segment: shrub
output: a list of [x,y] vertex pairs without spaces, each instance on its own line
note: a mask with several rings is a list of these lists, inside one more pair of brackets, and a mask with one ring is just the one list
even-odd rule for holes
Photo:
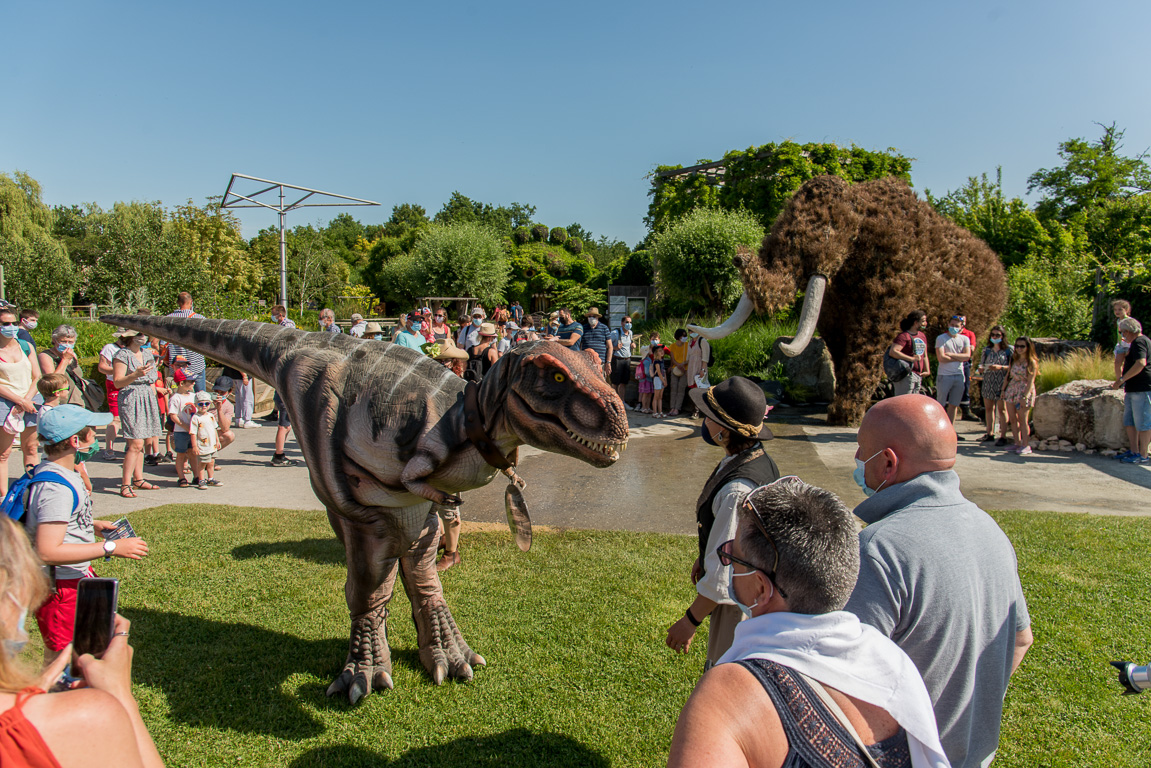
[[566,229],[562,227],[557,227],[550,230],[549,237],[549,242],[555,245],[563,245],[568,239],[568,234]]
[[577,237],[572,237],[566,241],[566,247],[571,253],[579,255],[583,249],[583,243],[581,239]]
[[1046,358],[1041,360],[1039,373],[1036,379],[1036,393],[1046,392],[1075,380],[1106,380],[1110,381],[1114,379],[1114,359],[1109,352],[1105,354],[1097,348],[1090,350],[1074,350],[1063,358]]
[[525,245],[531,238],[531,231],[525,227],[518,227],[513,231],[512,238],[516,245]]
[[568,275],[569,269],[569,262],[563,256],[549,251],[545,256],[548,272],[557,277],[564,277]]
[[546,240],[549,234],[548,228],[544,225],[536,225],[531,228],[532,239],[538,242],[542,242]]
[[679,305],[705,310],[712,313],[721,311],[735,302],[744,289],[733,261],[739,246],[757,247],[763,237],[764,232],[756,217],[747,211],[729,211],[707,208],[698,208],[676,220],[656,235],[652,253],[658,293],[667,299],[670,306]]

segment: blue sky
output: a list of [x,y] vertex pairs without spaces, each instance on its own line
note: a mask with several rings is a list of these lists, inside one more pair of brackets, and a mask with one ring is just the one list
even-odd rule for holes
[[[553,227],[577,221],[592,232],[634,244],[643,238],[649,173],[655,165],[718,159],[727,150],[789,139],[897,149],[914,159],[915,188],[940,194],[1000,165],[1008,194],[1023,196],[1030,172],[1057,164],[1057,143],[1072,136],[1098,137],[1096,121],[1125,127],[1128,154],[1151,147],[1151,109],[1145,35],[1151,24],[1151,2],[1096,2],[761,2],[403,3],[200,2],[6,3],[0,5],[6,64],[0,71],[0,171],[24,170],[40,181],[48,204],[156,199],[169,206],[222,193],[233,171],[375,200],[383,206],[348,210],[364,222],[386,221],[394,204],[417,202],[433,215],[455,190],[484,203],[533,203],[539,220]],[[245,236],[275,223],[275,215],[261,211],[243,215]],[[289,225],[325,220],[338,211],[321,209],[289,214]]]

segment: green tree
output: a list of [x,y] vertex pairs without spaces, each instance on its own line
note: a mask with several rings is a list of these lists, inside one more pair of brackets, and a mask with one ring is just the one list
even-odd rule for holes
[[1104,131],[1099,140],[1091,143],[1082,138],[1074,138],[1060,143],[1058,153],[1063,162],[1060,166],[1036,171],[1028,178],[1028,192],[1039,191],[1044,195],[1035,209],[1041,218],[1055,218],[1065,222],[1078,213],[1086,213],[1107,202],[1151,192],[1151,168],[1148,164],[1146,151],[1134,157],[1126,157],[1120,153],[1124,131],[1117,128],[1114,122],[1108,126],[1097,123]]
[[330,304],[347,283],[350,275],[350,267],[328,243],[323,234],[310,225],[296,226],[286,237],[286,262],[288,295],[293,303],[297,303],[301,311],[311,302]]
[[535,206],[514,202],[509,206],[496,206],[471,200],[456,190],[433,219],[439,224],[475,223],[488,227],[497,233],[500,237],[509,236],[514,228],[529,225],[536,210]]
[[198,262],[207,268],[209,284],[214,293],[226,293],[245,298],[253,298],[259,293],[264,277],[263,269],[249,251],[241,235],[239,221],[231,212],[221,209],[219,198],[211,199],[203,206],[197,206],[190,200],[184,205],[176,207],[171,216],[171,222],[180,252],[193,261]]
[[762,241],[764,230],[756,216],[744,210],[729,211],[713,208],[697,208],[667,226],[655,236],[651,251],[658,293],[673,306],[683,309],[699,309],[720,313],[740,296],[742,285],[733,261],[739,246],[756,247]]
[[381,278],[387,290],[384,297],[391,301],[408,302],[422,296],[476,296],[485,304],[502,301],[510,272],[510,264],[500,237],[489,228],[474,222],[463,222],[451,224],[433,224],[422,233],[412,252],[400,255],[385,264]]
[[[390,301],[398,300],[396,293],[396,286],[390,284],[390,271],[385,269],[388,262],[405,253],[410,253],[419,237],[432,225],[423,206],[405,203],[394,207],[390,219],[383,225],[380,236],[372,243],[367,255],[367,266],[361,273],[361,278],[372,290],[375,295]],[[404,299],[412,298],[405,293],[401,293]]]
[[1002,190],[1001,168],[997,168],[995,183],[990,182],[986,173],[979,177],[969,177],[966,185],[940,198],[933,197],[928,189],[926,196],[935,209],[984,240],[1000,257],[1006,266],[1021,265],[1030,254],[1042,255],[1052,247],[1052,237],[1036,215],[1020,198],[1007,199]]
[[[722,159],[723,173],[711,175],[702,172],[666,173],[682,170],[682,166],[658,166],[651,175],[650,204],[645,221],[652,235],[689,211],[699,207],[718,207],[729,211],[744,208],[756,215],[762,227],[769,228],[796,188],[815,176],[826,174],[836,175],[853,182],[895,176],[910,182],[911,159],[903,156],[893,148],[883,151],[870,151],[855,146],[841,147],[831,143],[808,143],[802,145],[789,141],[727,152]],[[702,160],[696,165],[704,165],[711,161]]]
[[54,214],[43,202],[39,183],[26,173],[17,171],[11,176],[0,172],[0,263],[4,266],[5,297],[21,306],[56,309],[63,303],[70,302],[71,295],[77,284],[76,274],[63,246],[53,235]]

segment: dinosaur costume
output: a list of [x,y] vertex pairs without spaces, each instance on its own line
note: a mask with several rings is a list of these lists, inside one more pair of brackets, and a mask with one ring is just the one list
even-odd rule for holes
[[[445,602],[435,565],[438,523],[433,504],[457,505],[459,492],[488,484],[500,468],[514,464],[517,445],[524,444],[577,458],[598,467],[610,466],[627,443],[628,427],[622,400],[602,379],[590,358],[553,342],[539,341],[516,347],[495,363],[480,385],[468,384],[442,365],[413,350],[390,343],[327,333],[313,333],[250,321],[114,315],[100,320],[173,341],[274,385],[286,405],[316,493],[345,551],[348,574],[345,592],[351,618],[350,646],[344,669],[328,689],[328,695],[345,694],[353,704],[375,690],[392,687],[390,654],[386,634],[389,602],[398,570],[413,609],[421,661],[438,685],[448,676],[468,681],[484,659],[468,647]],[[510,509],[523,518],[516,536],[524,549],[526,513]]]

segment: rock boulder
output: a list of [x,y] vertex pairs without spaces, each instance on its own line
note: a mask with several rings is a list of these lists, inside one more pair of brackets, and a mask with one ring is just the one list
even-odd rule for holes
[[792,337],[781,336],[774,342],[770,363],[783,362],[786,377],[793,383],[811,389],[818,401],[829,402],[834,399],[835,389],[835,378],[832,360],[822,339],[813,338],[801,354],[795,357],[787,357],[780,348],[780,344],[792,341]]
[[1041,435],[1057,435],[1072,448],[1075,443],[1094,448],[1119,449],[1126,445],[1126,435],[1122,424],[1124,395],[1122,391],[1109,389],[1110,382],[1105,380],[1083,380],[1072,382],[1038,396],[1032,416],[1035,432]]

